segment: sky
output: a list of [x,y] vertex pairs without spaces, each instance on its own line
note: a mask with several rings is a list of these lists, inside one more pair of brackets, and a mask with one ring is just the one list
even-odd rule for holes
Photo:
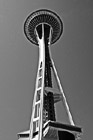
[[[38,47],[32,44],[28,41],[24,35],[23,30],[23,25],[25,20],[30,13],[38,9],[43,8],[49,9],[55,11],[61,18],[63,22],[64,26],[64,30],[60,40],[53,45],[51,47],[52,56],[54,61],[66,96],[74,119],[77,126],[81,126],[83,129],[83,133],[82,140],[92,140],[93,112],[93,50],[93,1],[91,0],[45,0],[0,0],[0,140],[17,140],[17,133],[24,131],[29,129],[29,125],[30,121],[32,104],[34,93],[38,61]],[[58,122],[59,121],[67,124],[68,120],[66,117],[64,109],[62,104],[58,104],[56,108]]]

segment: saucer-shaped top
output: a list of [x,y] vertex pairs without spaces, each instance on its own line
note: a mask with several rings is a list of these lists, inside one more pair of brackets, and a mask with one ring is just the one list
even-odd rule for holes
[[59,16],[55,13],[49,10],[43,9],[39,10],[38,10],[30,14],[27,18],[24,24],[24,32],[28,40],[32,43],[36,45],[38,45],[38,42],[36,37],[35,30],[36,26],[37,26],[41,23],[45,23],[50,25],[52,28],[52,35],[51,44],[55,43],[60,37],[63,31],[63,24]]

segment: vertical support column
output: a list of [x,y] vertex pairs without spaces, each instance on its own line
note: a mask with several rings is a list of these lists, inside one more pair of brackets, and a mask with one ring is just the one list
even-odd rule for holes
[[66,110],[67,115],[70,123],[71,125],[75,126],[75,124],[72,117],[68,104],[64,93],[59,79],[55,66],[53,60],[51,59],[53,71],[57,82],[59,88],[61,93],[62,93],[62,102]]
[[43,102],[44,98],[44,80],[45,76],[44,78],[45,70],[45,50],[44,37],[44,26],[42,23],[42,33],[40,38],[42,38],[38,40],[39,44],[40,52],[40,58],[42,61],[42,83],[41,92],[41,96],[40,101],[41,99],[40,108],[40,114],[39,127],[39,135],[38,140],[41,140],[42,139],[43,131],[43,104],[44,100]]
[[[41,140],[42,136],[43,119],[42,116],[43,118],[43,100],[44,84],[44,79],[45,63],[45,53],[44,38],[44,34],[43,36],[44,32],[42,35],[42,39],[39,35],[41,34],[38,35],[38,31],[36,29],[36,34],[39,45],[39,62],[37,76],[36,80],[35,93],[33,102],[32,115],[30,126],[30,140],[33,138],[33,133],[37,130],[39,135],[38,136],[38,140]],[[42,24],[41,27],[42,29],[40,30],[43,30],[43,28]],[[35,127],[34,125],[35,122]]]
[[[52,31],[50,26],[46,24],[45,24],[44,28],[45,26],[45,55],[46,53],[45,58],[45,87],[51,87],[52,89],[52,79],[51,70],[52,68],[50,56],[49,47],[51,40],[51,35]],[[54,97],[52,92],[48,92],[47,95],[47,102],[46,100],[47,104],[47,107],[46,108],[48,112],[48,120],[55,121],[56,120],[55,116],[54,103]]]

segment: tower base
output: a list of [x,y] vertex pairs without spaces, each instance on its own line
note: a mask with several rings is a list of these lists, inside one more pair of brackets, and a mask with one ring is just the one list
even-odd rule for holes
[[[82,132],[82,129],[79,127],[66,124],[58,123],[59,122],[48,121],[44,127],[43,130],[43,135],[42,140],[74,140],[78,139],[78,134],[79,136]],[[27,132],[18,133],[18,139],[21,140],[29,140],[30,131],[25,131]],[[33,135],[33,140],[38,140],[38,131],[36,131]]]

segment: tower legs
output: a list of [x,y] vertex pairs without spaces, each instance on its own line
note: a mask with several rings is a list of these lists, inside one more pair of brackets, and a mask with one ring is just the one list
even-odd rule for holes
[[[81,128],[76,126],[73,120],[73,118],[68,104],[62,87],[52,58],[50,50],[50,45],[56,42],[59,38],[62,33],[63,29],[63,24],[61,20],[58,16],[58,15],[51,11],[47,10],[43,9],[45,10],[39,10],[35,12],[34,12],[29,16],[28,17],[24,25],[24,32],[28,40],[34,44],[38,45],[39,47],[39,61],[37,74],[36,81],[34,97],[33,101],[32,112],[30,127],[30,130],[24,132],[18,133],[18,139],[21,140],[79,140],[79,137],[82,132]],[[55,106],[56,108],[56,103],[60,102],[61,100],[63,104],[70,124],[66,124],[57,122],[56,117]],[[56,82],[58,88],[56,89],[54,86],[53,75]]]

